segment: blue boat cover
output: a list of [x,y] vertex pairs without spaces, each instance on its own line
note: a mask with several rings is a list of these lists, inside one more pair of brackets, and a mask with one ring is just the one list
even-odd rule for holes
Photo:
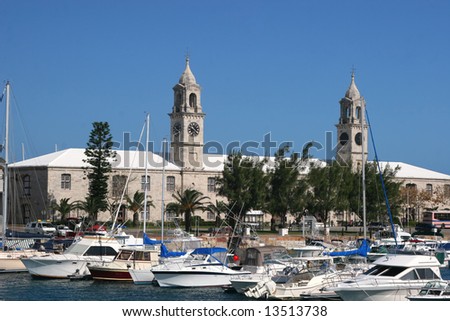
[[197,248],[191,253],[194,254],[207,255],[211,255],[215,253],[227,252],[227,250],[226,248],[218,247],[209,247],[207,248]]
[[368,240],[363,239],[361,244],[359,248],[354,250],[345,251],[337,252],[332,252],[326,253],[330,256],[342,256],[359,255],[365,257],[367,257],[367,253],[370,251],[370,247],[368,242],[366,241]]
[[165,245],[164,243],[162,244],[161,245],[161,251],[160,256],[165,258],[172,257],[176,257],[181,256],[186,254],[186,252],[181,252],[169,251]]
[[147,234],[145,232],[143,235],[143,243],[146,245],[152,245],[161,244],[161,241],[156,240],[149,238]]

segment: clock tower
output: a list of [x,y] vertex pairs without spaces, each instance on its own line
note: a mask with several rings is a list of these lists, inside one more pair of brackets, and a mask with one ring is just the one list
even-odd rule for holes
[[186,64],[185,69],[178,82],[173,88],[174,94],[174,102],[172,110],[170,114],[171,136],[171,156],[174,163],[183,168],[203,168],[203,159],[204,131],[203,126],[205,114],[202,112],[201,99],[201,89],[196,80],[190,68],[189,61],[189,57],[186,57]]
[[343,164],[351,166],[354,171],[362,168],[363,154],[364,152],[364,160],[367,160],[368,152],[367,144],[368,140],[368,127],[365,121],[365,101],[355,84],[354,73],[352,71],[351,82],[349,87],[345,94],[345,97],[340,100],[340,114],[339,123],[336,125],[337,129],[337,153],[336,157],[337,161]]

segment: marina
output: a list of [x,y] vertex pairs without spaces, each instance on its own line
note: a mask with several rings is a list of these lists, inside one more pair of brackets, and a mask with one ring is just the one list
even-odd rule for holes
[[[65,19],[53,23],[78,48],[92,48],[94,66],[75,82],[74,73],[78,58],[56,51],[67,60],[61,61],[68,79],[60,81],[62,87],[43,81],[38,96],[32,76],[37,65],[29,65],[20,75],[21,66],[13,60],[1,76],[14,80],[14,93],[9,79],[0,93],[0,108],[4,108],[4,137],[0,137],[0,307],[11,313],[20,302],[63,302],[57,308],[36,317],[57,316],[65,301],[106,302],[186,301],[184,305],[242,300],[236,309],[267,301],[263,316],[278,317],[283,309],[270,311],[270,305],[277,300],[281,307],[307,305],[299,301],[321,301],[313,305],[320,308],[323,301],[449,301],[450,263],[450,177],[446,160],[434,152],[446,143],[420,150],[425,161],[413,154],[422,144],[412,136],[428,122],[441,131],[446,114],[409,119],[416,107],[405,99],[416,92],[411,85],[403,94],[394,82],[395,96],[380,87],[376,75],[383,62],[378,60],[372,69],[362,65],[361,72],[352,67],[348,86],[337,97],[334,87],[342,81],[326,65],[313,76],[326,81],[316,84],[299,60],[314,66],[313,60],[270,40],[272,32],[280,39],[302,39],[299,16],[272,22],[281,29],[264,29],[276,11],[269,7],[263,26],[245,18],[246,24],[254,26],[269,51],[276,47],[285,57],[263,61],[284,72],[281,78],[267,68],[251,68],[250,62],[227,76],[231,68],[216,69],[219,59],[205,60],[196,44],[193,56],[186,52],[183,66],[172,79],[172,68],[162,63],[177,59],[166,54],[180,49],[163,47],[157,60],[147,59],[153,55],[147,52],[144,64],[130,55],[121,53],[122,75],[109,73],[117,63],[109,62],[106,73],[100,80],[101,66],[95,58],[95,46],[77,41],[64,29]],[[42,146],[38,151],[18,133],[16,122],[22,113],[40,126],[29,130]],[[79,39],[90,39],[102,49],[101,60],[115,53],[97,40],[110,38],[97,34],[88,21],[81,19],[89,31],[79,35]],[[171,9],[169,18],[159,22],[157,29],[168,39],[182,38]],[[428,92],[427,101],[420,102],[421,95],[412,99],[421,112],[425,106],[441,105],[436,84],[429,90],[422,83],[421,92]],[[132,21],[123,20],[127,36],[158,40],[152,34],[138,35],[148,21],[158,21],[146,15],[142,25],[126,30]],[[193,23],[189,35],[179,43],[191,42],[198,30],[196,13],[182,9],[182,17]],[[129,79],[111,102],[96,93],[116,93],[108,79]],[[117,37],[111,43],[138,53],[146,51]],[[211,33],[223,49],[227,38],[238,39],[245,29],[239,28],[233,37],[221,37],[217,30]],[[246,89],[247,99],[231,87],[222,86],[214,95],[214,81]],[[74,105],[68,88],[82,94],[83,104]],[[139,136],[137,119],[142,108],[148,110]],[[247,69],[264,70],[264,78],[254,72],[250,81],[244,78]],[[368,108],[373,108],[374,124],[370,122],[366,99],[359,87],[368,93]],[[446,84],[445,80],[420,74],[417,78]],[[389,130],[408,135],[393,143]],[[325,108],[334,104],[335,117],[332,124]],[[284,12],[313,12],[297,5]],[[350,47],[336,48],[327,52],[356,52]],[[136,87],[136,92],[126,89],[129,84],[145,84],[145,89]],[[38,63],[51,74],[52,61]],[[49,92],[62,94],[58,102],[45,95]],[[212,31],[217,22],[212,20],[202,28]],[[302,311],[290,309],[291,316],[304,317]],[[208,47],[207,54],[214,58],[219,50]],[[381,160],[378,156],[375,138],[380,138]],[[239,43],[231,43],[238,54],[243,57]],[[158,41],[151,41],[151,51],[159,50]],[[391,47],[382,42],[372,52]],[[7,37],[25,41],[27,34]],[[338,66],[350,62],[326,59]],[[295,29],[294,37],[278,36]],[[293,48],[302,51],[306,38]],[[38,118],[45,113],[54,125]],[[368,321],[378,316],[357,314]],[[251,54],[255,62],[266,53]],[[178,37],[167,37],[172,26]],[[89,137],[85,122],[93,122]],[[25,11],[39,17],[39,9]],[[117,18],[107,34],[114,34]],[[81,316],[66,311],[68,319]],[[285,70],[291,70],[295,78],[290,80]],[[78,61],[88,67],[90,58]],[[392,81],[383,70],[386,85]],[[283,31],[284,20],[293,22]],[[70,47],[75,56],[86,56]],[[49,31],[36,29],[39,34],[48,35]],[[335,35],[324,43],[336,43]],[[398,115],[403,103],[409,107]],[[127,63],[140,63],[137,70]],[[139,12],[129,12],[134,21]],[[145,78],[136,79],[138,69]],[[417,143],[401,150],[409,141]],[[316,138],[324,132],[325,142]],[[110,12],[122,17],[122,10]],[[43,108],[41,101],[55,110]],[[267,84],[278,90],[269,92]],[[24,132],[30,127],[23,121]],[[155,13],[153,5],[145,8]],[[416,70],[415,63],[406,70]],[[435,143],[436,134],[428,138]],[[281,66],[290,61],[289,69]],[[91,90],[82,90],[85,83]],[[332,136],[330,126],[337,131]]]

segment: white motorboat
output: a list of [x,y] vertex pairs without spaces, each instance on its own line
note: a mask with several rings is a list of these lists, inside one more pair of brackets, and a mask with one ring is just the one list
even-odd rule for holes
[[221,286],[230,285],[230,277],[234,275],[245,274],[249,274],[249,271],[234,270],[225,265],[227,252],[225,248],[212,247],[210,248],[198,248],[191,252],[187,256],[176,259],[166,260],[161,264],[152,268],[152,272],[156,281],[160,287],[200,287]]
[[450,301],[450,285],[449,281],[445,280],[446,281],[440,280],[431,281],[426,284],[420,291],[417,295],[410,295],[405,298],[410,301]]
[[239,293],[243,293],[248,289],[255,286],[262,281],[268,281],[288,267],[292,266],[292,258],[288,253],[285,247],[281,246],[261,246],[248,248],[242,250],[238,249],[236,253],[239,257],[241,269],[252,273],[235,275],[230,278],[231,285],[230,287]]
[[118,253],[111,263],[103,261],[99,263],[92,263],[88,266],[91,276],[95,280],[122,281],[133,281],[129,269],[133,269],[134,271],[145,270],[150,270],[151,268],[159,263],[159,250],[154,247],[142,246],[129,246],[120,249]]
[[[100,264],[103,262],[111,262],[117,254],[122,245],[116,238],[98,235],[96,236],[85,236],[71,245],[61,254],[50,253],[42,256],[36,256],[20,259],[30,274],[35,277],[58,278],[85,277],[90,275],[88,264]],[[127,240],[133,242],[134,237],[130,236]]]
[[376,260],[370,269],[354,278],[341,282],[326,288],[327,291],[334,291],[343,301],[405,301],[407,296],[418,294],[420,290],[428,281],[442,280],[440,270],[440,263],[435,256],[421,255],[409,255],[403,254],[393,255],[389,254]]
[[[284,283],[277,283],[273,280],[267,281],[263,281],[245,291],[244,293],[247,297],[261,299],[259,298],[270,299],[286,300],[295,299],[300,299],[301,296],[324,295],[331,296],[329,297],[336,295],[331,291],[324,291],[323,288],[330,284],[334,284],[338,280],[342,280],[344,273],[330,268],[328,264],[323,264],[322,268],[317,269],[309,264],[309,266],[302,269],[298,269],[297,272],[290,275],[288,280]],[[332,258],[322,258],[332,263]]]

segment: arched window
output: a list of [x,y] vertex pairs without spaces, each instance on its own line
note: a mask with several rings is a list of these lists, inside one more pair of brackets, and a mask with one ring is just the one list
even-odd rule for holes
[[192,93],[191,93],[189,97],[189,106],[195,108],[197,108],[197,98],[196,94]]
[[148,174],[147,176],[143,175],[142,177],[141,175],[141,189],[145,191],[147,186],[147,191],[151,190],[150,189],[150,177]]
[[361,108],[362,107],[358,106],[356,108],[356,118],[359,120],[361,120]]

